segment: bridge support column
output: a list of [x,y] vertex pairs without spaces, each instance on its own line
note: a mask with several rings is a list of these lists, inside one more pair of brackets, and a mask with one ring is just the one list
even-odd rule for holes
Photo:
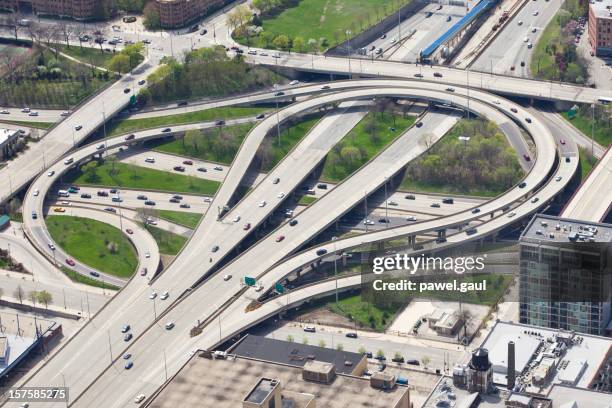
[[438,235],[438,238],[445,238],[446,236],[446,229],[442,229],[437,231]]

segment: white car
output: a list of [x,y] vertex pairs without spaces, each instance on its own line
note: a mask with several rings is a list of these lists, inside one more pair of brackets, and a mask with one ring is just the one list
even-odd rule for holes
[[291,86],[299,84],[299,81],[298,80],[294,80],[290,82],[289,85],[293,85]]
[[170,330],[174,327],[174,323],[172,322],[167,322],[165,325],[166,330]]
[[283,192],[281,192],[277,194],[277,197],[280,199],[284,197],[285,195],[285,193]]
[[37,116],[40,114],[36,111],[33,111],[29,113],[29,116]]
[[260,52],[260,54],[258,55],[263,56],[268,56],[268,53],[264,52]]
[[395,38],[391,39],[390,42],[391,44],[395,44],[397,41],[397,39]]
[[168,291],[164,291],[160,297],[161,300],[166,300],[169,296],[169,295]]
[[223,280],[226,281],[230,280],[232,277],[232,275],[230,274],[226,274],[225,276],[224,274]]
[[405,219],[408,221],[417,221],[417,218],[414,216],[409,216]]
[[155,163],[155,159],[152,157],[147,157],[146,159],[145,157],[145,162],[148,163]]
[[144,394],[141,394],[137,395],[134,399],[134,403],[138,403],[142,402],[145,398],[145,396]]
[[257,51],[255,50],[249,50],[248,53],[250,55],[257,55]]
[[387,201],[387,204],[391,206],[397,206],[398,204],[397,202],[393,201]]
[[56,172],[52,170],[48,172],[47,175],[48,177],[52,177],[55,173]]
[[149,299],[153,299],[152,300],[156,298],[157,297],[157,293],[154,291],[150,294]]
[[367,219],[363,221],[364,225],[375,225],[375,223],[371,220]]
[[500,105],[501,103],[498,99],[494,99],[496,100],[493,100],[493,103],[497,105]]
[[212,201],[212,198],[208,197],[205,197],[204,200],[204,202],[209,203],[213,202]]
[[34,195],[35,197],[39,195],[39,190],[37,189],[35,189],[33,193],[33,197]]
[[525,37],[523,41],[526,43],[529,42],[529,38],[527,37]]
[[102,143],[96,146],[97,151],[98,150],[104,149],[106,147],[104,143]]
[[258,204],[260,208],[261,207],[264,207],[266,205],[266,201],[264,200],[263,200]]
[[6,110],[2,110],[1,109],[0,114],[10,114],[10,111]]
[[30,108],[24,107],[26,108],[22,108],[21,111],[23,113],[28,113],[30,112]]
[[538,16],[539,12],[540,11],[535,10],[537,11],[535,11],[531,14],[534,16]]
[[236,223],[240,221],[241,219],[242,218],[238,215],[233,218],[233,222]]
[[515,212],[511,212],[508,214],[508,218],[511,218],[515,216],[516,214]]
[[523,23],[523,21],[521,20],[520,21],[519,19],[518,24],[520,27]]
[[554,179],[558,182],[562,180],[562,177],[560,176],[558,176]]
[[60,116],[64,117],[69,116],[70,112],[69,111],[65,111],[61,113]]
[[[150,258],[150,252],[146,252],[145,254],[145,258]],[[155,223],[156,224],[151,224],[153,225],[157,224]]]

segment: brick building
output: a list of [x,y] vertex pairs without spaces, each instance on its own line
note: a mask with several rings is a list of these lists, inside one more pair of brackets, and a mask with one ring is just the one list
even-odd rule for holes
[[612,56],[612,0],[597,0],[590,3],[589,6],[588,38],[593,52],[598,56]]
[[165,28],[174,28],[183,27],[191,23],[230,2],[230,0],[156,0],[156,5],[159,12],[161,26]]
[[112,13],[114,6],[114,0],[0,0],[0,9],[15,11],[20,10],[35,13],[33,14],[49,15],[73,18],[77,20],[87,20],[105,18],[109,17]]

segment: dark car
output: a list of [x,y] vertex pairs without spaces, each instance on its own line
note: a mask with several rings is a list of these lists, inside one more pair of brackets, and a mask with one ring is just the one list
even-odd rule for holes
[[265,114],[262,113],[258,115],[257,114],[256,119],[261,119],[265,118]]
[[434,77],[443,77],[443,74],[438,72],[436,72],[432,75],[434,75]]
[[90,275],[94,277],[98,277],[101,275],[98,272],[92,271],[91,270]]
[[478,208],[476,208],[471,211],[473,214],[479,213],[481,210]]
[[399,363],[404,363],[405,361],[404,357],[400,356],[398,357],[394,357],[392,358],[392,362]]
[[175,198],[170,198],[169,202],[174,203],[178,203],[181,201]]
[[274,96],[282,96],[286,94],[282,91],[279,91],[275,93]]
[[144,203],[145,205],[154,206],[157,204],[154,201],[150,200],[146,200]]
[[217,120],[216,122],[215,120],[215,125],[220,126],[225,124],[225,121],[223,120]]
[[408,364],[413,365],[418,365],[416,366],[420,365],[419,361],[415,359],[409,359],[405,362]]
[[207,169],[203,167],[200,167],[196,170],[202,172],[207,172]]
[[518,186],[519,188],[523,188],[526,187],[526,182],[521,182]]
[[327,184],[323,183],[319,183],[318,185],[317,183],[317,188],[322,189],[327,189]]
[[109,212],[116,213],[116,209],[111,207],[107,207],[103,210]]
[[442,202],[445,204],[454,204],[454,199],[452,198],[443,198]]
[[135,139],[135,135],[133,134],[129,134],[131,135],[126,136],[125,140],[131,140]]
[[414,200],[415,200],[415,196],[412,194],[407,194],[406,196],[405,194],[405,199]]
[[419,78],[423,78],[423,75],[419,73],[417,73],[413,75],[415,76],[413,77]]
[[348,338],[352,338],[356,339],[358,337],[357,333],[353,332],[349,332],[348,334],[347,332],[345,336]]
[[145,195],[138,195],[137,198],[139,200],[148,200],[148,197]]
[[104,191],[98,191],[97,194],[97,196],[102,197],[108,197],[108,192]]
[[80,197],[86,199],[90,199],[92,198],[91,194],[85,193],[84,193],[80,195]]
[[203,29],[200,31],[200,35],[205,35],[207,33],[207,29]]
[[298,224],[298,221],[295,219],[294,219],[290,221],[289,224],[290,226],[294,226]]
[[186,209],[190,208],[190,204],[186,203],[184,203],[180,205],[180,208],[184,208]]
[[146,81],[143,79],[139,81],[138,80],[138,85],[144,85]]
[[125,369],[129,370],[130,369],[133,367],[133,363],[132,361],[128,361],[125,365],[125,367],[124,365]]
[[438,244],[445,243],[447,241],[446,238],[442,237],[439,237],[434,241]]
[[316,251],[316,255],[320,256],[325,255],[328,251],[325,249],[321,248]]
[[417,122],[415,126],[418,128],[422,127],[423,125],[423,123],[421,122]]
[[177,106],[184,106],[188,105],[188,102],[186,101],[179,101],[177,104]]
[[435,208],[440,208],[440,204],[438,203],[432,203],[430,206],[430,207]]
[[527,117],[529,118],[525,118],[525,121],[528,123],[532,123],[532,122],[531,118]]
[[386,218],[379,218],[378,222],[381,223],[386,223],[384,224],[390,223],[390,220]]
[[185,170],[185,168],[181,166],[176,166],[172,168],[174,169],[173,170],[180,172],[184,172]]
[[477,229],[475,228],[471,228],[465,231],[467,235],[472,235],[476,233],[477,231]]
[[131,333],[127,333],[126,335],[125,333],[124,340],[126,342],[127,342],[131,340],[132,339],[132,335]]
[[525,154],[523,154],[523,156],[526,162],[527,160],[528,162],[532,160],[531,159],[529,155]]
[[130,92],[131,91],[130,88],[125,88],[123,92],[126,94]]
[[171,132],[171,128],[166,128],[162,130],[162,133],[166,133]]

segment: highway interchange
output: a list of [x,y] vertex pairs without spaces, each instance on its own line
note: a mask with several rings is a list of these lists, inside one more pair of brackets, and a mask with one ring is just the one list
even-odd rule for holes
[[[577,146],[572,138],[561,143],[559,134],[543,115],[506,99],[504,95],[593,103],[601,96],[612,96],[610,90],[596,90],[570,85],[491,75],[441,67],[427,67],[381,61],[353,60],[352,65],[342,58],[280,53],[280,58],[249,56],[251,62],[301,69],[307,71],[398,78],[394,79],[359,79],[329,83],[327,89],[318,84],[285,89],[282,100],[298,100],[263,119],[250,131],[230,167],[223,170],[223,182],[210,203],[197,203],[198,197],[189,198],[193,211],[205,213],[187,244],[166,270],[157,275],[160,254],[152,237],[135,223],[136,192],[123,191],[127,216],[122,219],[100,208],[104,204],[71,198],[71,214],[95,218],[110,224],[135,230],[134,243],[139,256],[138,270],[148,268],[148,277],[136,276],[126,282],[97,271],[108,282],[124,287],[58,353],[25,381],[25,386],[68,385],[71,390],[71,407],[116,407],[133,405],[134,396],[142,393],[149,397],[168,377],[177,371],[196,348],[212,348],[269,317],[312,298],[360,285],[359,275],[315,283],[272,298],[247,314],[244,309],[289,274],[331,255],[403,237],[410,244],[413,237],[449,233],[441,244],[428,237],[423,249],[444,248],[489,236],[545,207],[568,184],[578,166]],[[442,138],[457,121],[456,108],[496,122],[520,158],[529,151],[519,127],[528,133],[537,151],[531,163],[520,162],[528,172],[522,182],[493,200],[458,206],[442,215],[329,242],[303,250],[318,234],[383,187],[412,160],[428,150],[427,137]],[[116,136],[90,144],[74,149],[104,121],[127,105],[129,97],[123,91],[153,71],[155,64],[147,59],[141,68],[74,111],[47,134],[21,161],[0,170],[0,174],[12,178],[12,188],[1,185],[0,197],[2,201],[31,181],[23,203],[24,232],[38,251],[50,259],[68,257],[57,245],[51,250],[51,239],[42,217],[56,203],[57,181],[72,167],[120,147],[137,150],[142,142],[165,136],[161,128],[135,132],[134,139],[126,140],[127,135]],[[361,169],[294,216],[295,226],[285,222],[249,248],[240,247],[248,236],[287,203],[331,149],[366,114],[362,104],[381,97],[431,101],[441,106],[418,118],[423,127],[411,127]],[[244,182],[259,146],[280,125],[306,112],[341,103],[341,107],[329,112],[273,170],[257,176],[250,191],[238,200],[235,193]],[[198,108],[281,100],[273,90],[204,104]],[[263,286],[262,291],[242,286],[244,276],[256,276]],[[213,122],[172,127],[172,132],[216,126]],[[122,369],[122,355],[129,351],[136,359],[132,370]],[[119,330],[124,324],[130,324],[135,338],[125,343]],[[92,268],[76,263],[75,271],[91,276]],[[169,291],[169,299],[149,298],[152,292]],[[168,194],[154,193],[157,201],[166,203]],[[190,338],[190,330],[198,326],[203,333]],[[41,156],[46,156],[43,163],[25,158]],[[166,321],[175,323],[172,331],[165,328]],[[465,228],[477,228],[474,234],[466,235]],[[252,122],[254,117],[235,121],[236,123]],[[63,161],[69,157],[75,160],[67,166]],[[140,160],[146,152],[130,156]],[[82,130],[73,133],[74,127],[82,124]],[[414,79],[416,73],[424,75],[424,79]]]

